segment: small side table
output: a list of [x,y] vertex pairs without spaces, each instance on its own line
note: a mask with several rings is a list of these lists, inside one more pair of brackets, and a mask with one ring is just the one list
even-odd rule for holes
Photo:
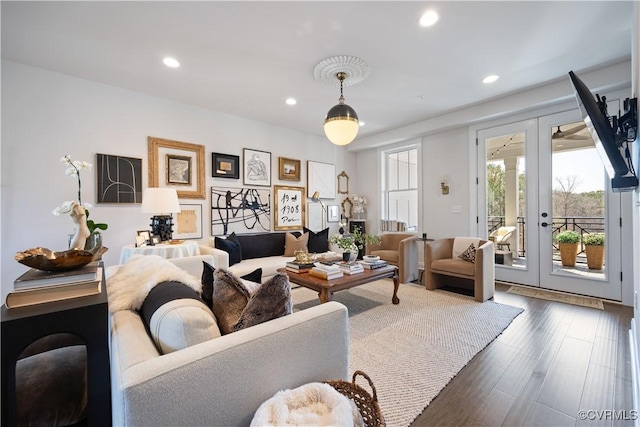
[[158,255],[166,259],[200,255],[199,242],[191,240],[176,244],[163,243],[150,246],[137,247],[131,243],[121,248],[119,263],[123,264],[132,256],[136,254],[145,255]]
[[2,339],[1,360],[2,426],[15,426],[17,421],[16,408],[16,363],[24,349],[33,342],[42,337],[58,333],[69,333],[77,335],[84,341],[87,352],[87,420],[89,426],[111,426],[111,397],[108,310],[104,268],[100,294],[47,303],[9,309],[3,304],[1,308],[1,327]]
[[428,238],[424,238],[420,236],[414,240],[423,242],[423,270],[421,271],[420,272],[418,280],[418,284],[424,285],[425,284],[423,279],[424,277],[424,273],[426,269],[426,247],[428,242],[434,241],[434,239]]

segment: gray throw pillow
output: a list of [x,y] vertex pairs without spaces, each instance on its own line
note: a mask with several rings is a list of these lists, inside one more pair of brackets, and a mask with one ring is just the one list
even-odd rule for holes
[[214,273],[214,283],[212,299],[212,310],[215,316],[222,335],[232,332],[251,296],[249,290],[242,280],[238,278],[229,271],[221,269],[216,269]]
[[236,331],[287,315],[292,313],[292,306],[289,281],[287,275],[282,273],[278,273],[260,286],[255,293],[251,296],[238,321],[233,327],[233,331]]

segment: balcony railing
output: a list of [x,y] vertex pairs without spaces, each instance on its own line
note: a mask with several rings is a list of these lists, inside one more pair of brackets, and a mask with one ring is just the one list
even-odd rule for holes
[[[584,246],[581,239],[587,234],[594,233],[604,233],[605,229],[605,218],[601,217],[554,217],[551,222],[553,237],[554,256],[559,252],[559,248],[555,241],[555,236],[560,232],[567,230],[571,230],[577,232],[581,238],[579,255],[584,255]],[[518,257],[526,257],[526,224],[525,217],[517,217],[518,239]],[[488,234],[500,227],[505,225],[505,217],[491,216],[488,219]],[[578,257],[580,262],[583,257]]]

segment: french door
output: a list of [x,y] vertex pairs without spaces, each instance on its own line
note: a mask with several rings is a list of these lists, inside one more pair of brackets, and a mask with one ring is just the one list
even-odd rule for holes
[[[579,112],[575,110],[478,131],[478,233],[485,238],[501,227],[516,228],[506,243],[497,246],[496,279],[503,281],[621,301],[620,260],[620,195],[610,191],[606,174],[588,132],[584,127]],[[555,236],[563,230],[574,230],[583,237],[591,233],[605,233],[605,265],[600,271],[587,269],[584,246],[579,246],[576,266],[562,266]]]

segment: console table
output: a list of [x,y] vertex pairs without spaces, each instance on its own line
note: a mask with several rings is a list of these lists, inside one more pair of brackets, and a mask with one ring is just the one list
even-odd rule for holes
[[158,255],[166,259],[200,255],[199,244],[197,241],[190,240],[192,241],[186,241],[176,244],[164,243],[148,246],[137,247],[132,244],[125,246],[121,249],[119,263],[124,264],[131,256],[136,254],[145,255]]
[[2,426],[16,426],[16,362],[25,348],[38,339],[55,333],[69,333],[77,335],[84,341],[87,353],[87,420],[89,426],[111,426],[111,407],[108,308],[104,268],[100,294],[47,303],[9,309],[3,304],[1,309],[1,325],[2,341],[1,360]]

